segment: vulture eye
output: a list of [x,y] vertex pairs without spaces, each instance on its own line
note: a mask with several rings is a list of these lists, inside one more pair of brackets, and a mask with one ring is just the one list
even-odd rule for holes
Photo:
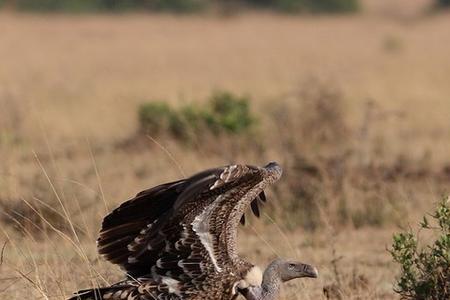
[[295,264],[291,263],[288,265],[289,270],[294,270],[295,268]]

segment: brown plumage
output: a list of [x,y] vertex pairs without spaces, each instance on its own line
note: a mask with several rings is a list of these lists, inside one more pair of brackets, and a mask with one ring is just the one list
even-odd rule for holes
[[204,171],[189,178],[161,185],[142,192],[116,209],[104,219],[98,242],[99,253],[112,263],[119,265],[128,272],[128,279],[114,286],[92,290],[81,291],[71,299],[198,299],[232,299],[236,297],[237,290],[261,284],[261,272],[254,266],[237,255],[236,244],[237,227],[249,205],[254,215],[259,215],[258,201],[265,201],[264,188],[280,178],[282,170],[276,163],[271,163],[262,168],[245,165],[233,165]]

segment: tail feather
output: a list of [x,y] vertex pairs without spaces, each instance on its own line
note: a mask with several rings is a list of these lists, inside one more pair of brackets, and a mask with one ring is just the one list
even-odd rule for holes
[[116,287],[111,287],[99,288],[83,290],[77,292],[70,298],[67,300],[107,300],[105,299],[112,300],[127,299],[128,295],[133,291],[130,287],[124,286],[118,286]]
[[91,289],[89,290],[82,290],[77,292],[70,298],[67,300],[103,300],[102,294],[103,295],[104,293],[100,290],[102,289]]

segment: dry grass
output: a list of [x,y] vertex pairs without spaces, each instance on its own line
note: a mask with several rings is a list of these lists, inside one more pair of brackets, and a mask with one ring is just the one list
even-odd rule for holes
[[[395,18],[382,13],[385,9],[379,4],[372,13],[342,17],[297,18],[258,14],[230,18],[150,15],[90,16],[64,16],[0,15],[0,167],[0,244],[6,241],[0,266],[0,296],[6,299],[63,299],[73,291],[93,284],[111,282],[120,278],[120,272],[97,257],[94,243],[101,219],[107,211],[144,188],[181,177],[204,168],[234,161],[262,164],[270,160],[280,161],[287,169],[282,182],[271,190],[271,201],[288,207],[287,199],[302,189],[302,180],[313,185],[328,202],[312,203],[319,226],[314,232],[292,227],[302,222],[280,212],[242,229],[241,252],[263,266],[275,255],[294,257],[318,265],[321,275],[318,280],[292,283],[285,290],[285,299],[325,299],[322,289],[327,288],[330,294],[337,293],[334,299],[393,299],[392,284],[395,270],[385,249],[397,224],[405,225],[423,213],[446,190],[449,140],[450,21],[446,14]],[[261,117],[263,148],[238,139],[234,144],[230,139],[207,140],[203,146],[187,147],[167,138],[147,139],[138,147],[117,147],[137,131],[137,104],[150,99],[167,99],[175,104],[191,100],[201,101],[216,88],[252,95],[254,111]],[[301,99],[315,99],[316,88],[320,92],[337,91],[327,102],[341,101],[339,105],[317,109]],[[380,223],[358,225],[361,220],[379,210],[378,202],[389,208],[388,220]],[[339,199],[343,194],[355,217],[341,223]],[[322,175],[319,181],[303,172],[306,160]],[[342,115],[326,108],[342,109]],[[347,160],[344,149],[353,153]],[[345,160],[343,169],[335,163]],[[325,122],[338,115],[337,121]]]

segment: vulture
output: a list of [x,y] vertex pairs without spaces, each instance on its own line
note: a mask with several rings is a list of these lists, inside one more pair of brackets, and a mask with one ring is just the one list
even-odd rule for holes
[[281,177],[282,169],[277,163],[272,162],[263,167],[258,167],[247,165],[231,165],[204,171],[188,178],[160,185],[138,193],[135,197],[121,205],[104,218],[97,243],[99,253],[107,260],[122,267],[127,272],[127,279],[108,287],[94,288],[77,292],[70,300],[168,300],[172,299],[189,300],[223,300],[236,299],[239,293],[249,300],[271,300],[276,298],[282,282],[301,277],[317,277],[317,270],[312,266],[294,261],[275,259],[263,272],[256,266],[240,257],[237,252],[237,229],[240,223],[245,223],[245,213],[248,208],[259,217],[259,203],[267,201],[263,190]]

